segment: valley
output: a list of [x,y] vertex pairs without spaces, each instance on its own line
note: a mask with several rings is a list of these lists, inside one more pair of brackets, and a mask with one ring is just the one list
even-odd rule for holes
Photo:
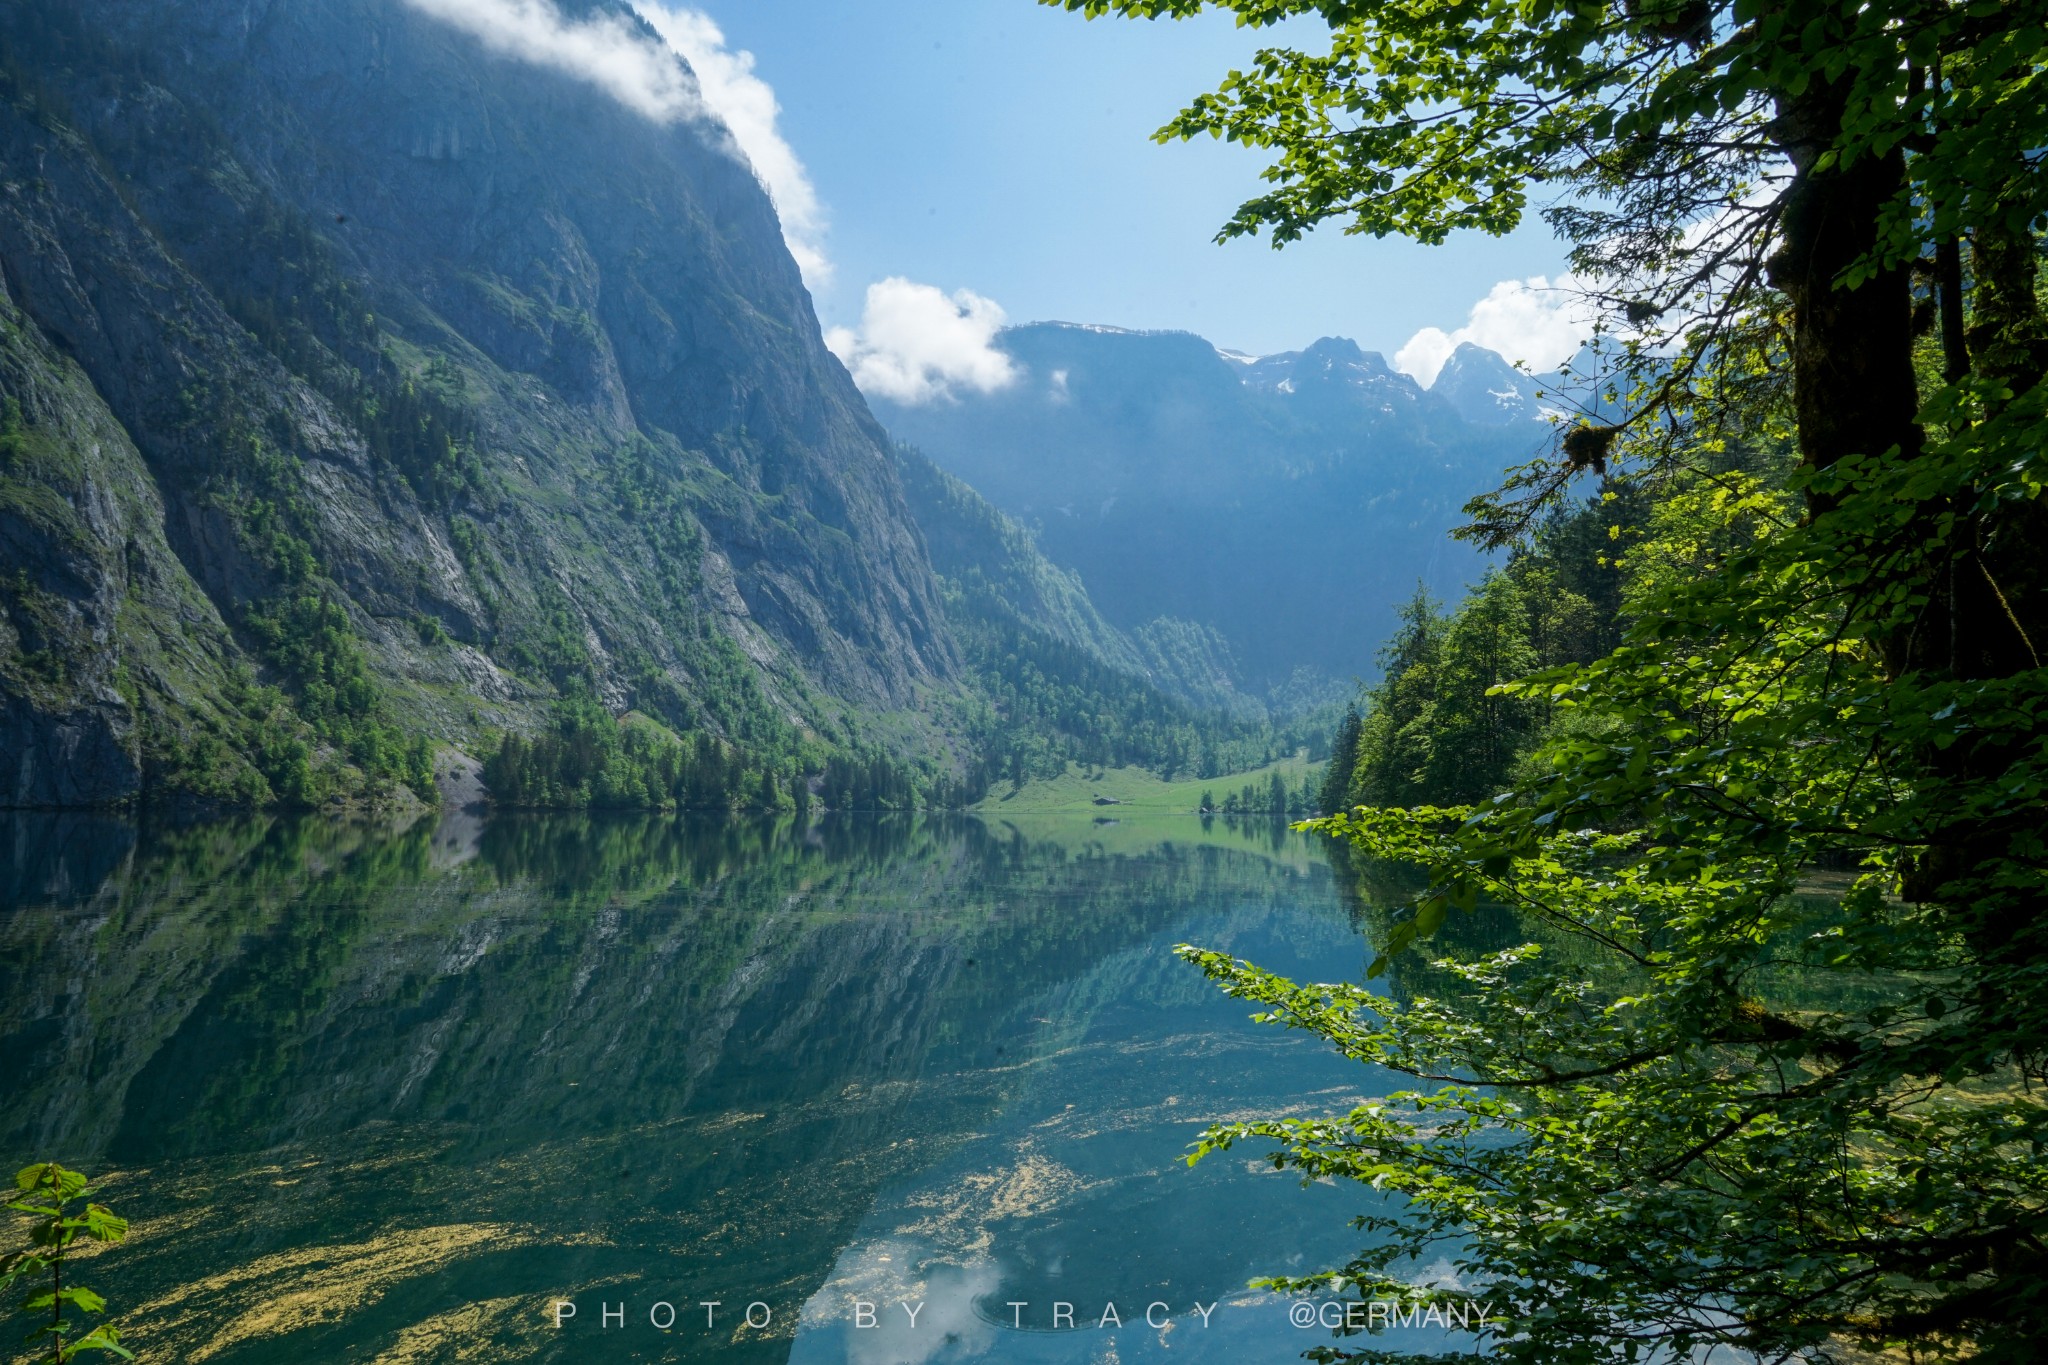
[[1320,754],[1402,595],[1420,581],[1453,596],[1482,561],[1445,537],[1471,490],[1546,433],[1530,380],[1468,346],[1428,391],[1344,341],[1254,361],[1190,337],[1038,323],[1003,334],[1024,376],[1014,393],[917,409],[864,400],[824,341],[766,192],[711,127],[650,121],[569,77],[522,70],[398,0],[364,0],[253,19],[225,0],[144,11],[109,0],[25,0],[0,17],[0,152],[18,174],[0,205],[0,387],[8,395],[0,493],[0,732],[7,806],[241,808],[438,802],[449,773],[483,766],[514,804],[959,805],[1084,764],[1139,767],[1169,782],[1252,772],[1305,746]]

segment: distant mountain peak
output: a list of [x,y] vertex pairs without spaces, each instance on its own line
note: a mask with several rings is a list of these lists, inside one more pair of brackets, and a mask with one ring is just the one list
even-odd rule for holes
[[1037,331],[1058,331],[1088,333],[1111,336],[1155,338],[1172,338],[1201,340],[1195,333],[1179,328],[1129,328],[1108,324],[1075,322],[1053,319],[1046,319],[1004,327],[999,335]]
[[1540,384],[1535,376],[1519,370],[1494,351],[1464,341],[1450,354],[1429,390],[1431,395],[1447,404],[1465,420],[1480,425],[1500,425],[1537,418],[1542,414],[1537,395]]
[[1302,359],[1335,364],[1377,362],[1384,365],[1383,358],[1376,353],[1365,353],[1354,340],[1345,337],[1327,336],[1318,339],[1300,353]]
[[1420,390],[1409,377],[1396,373],[1381,353],[1362,350],[1354,340],[1341,337],[1323,337],[1299,352],[1285,352],[1240,363],[1243,381],[1254,390],[1287,396],[1314,387],[1383,391],[1390,388],[1413,391],[1407,396],[1419,398]]

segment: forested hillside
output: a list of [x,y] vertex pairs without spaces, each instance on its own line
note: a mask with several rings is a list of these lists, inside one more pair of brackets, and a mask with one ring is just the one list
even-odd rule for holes
[[[1300,982],[1200,945],[1181,952],[1231,994],[1405,1087],[1366,1104],[1215,1124],[1198,1157],[1243,1145],[1311,1181],[1351,1181],[1373,1203],[1344,1262],[1311,1268],[1275,1245],[1271,1287],[1348,1302],[1486,1304],[1485,1354],[1535,1365],[1649,1359],[2033,1361],[2048,1335],[2048,1105],[2048,665],[2048,162],[2042,3],[1539,4],[1218,0],[1275,42],[1172,118],[1163,138],[1230,137],[1270,156],[1264,183],[1221,228],[1287,244],[1315,227],[1440,243],[1460,231],[1513,232],[1540,208],[1607,332],[1611,398],[1470,504],[1465,537],[1509,556],[1449,613],[1414,597],[1384,649],[1385,676],[1340,730],[1320,829],[1343,840],[1366,897],[1376,976],[1415,962],[1401,989]],[[1195,12],[1173,0],[1058,0],[1064,9],[1151,19]],[[1310,1356],[1363,1364],[1395,1353],[1343,1330]],[[1449,1254],[1456,1271],[1418,1285],[1416,1269]]]
[[[1380,650],[1380,674],[1347,716],[1332,742],[1333,758],[1319,801],[1325,815],[1359,805],[1392,806],[1483,801],[1520,775],[1562,718],[1558,707],[1496,690],[1547,668],[1592,662],[1616,648],[1652,590],[1682,563],[1686,571],[1704,570],[1733,550],[1743,529],[1715,525],[1706,503],[1718,485],[1710,484],[1653,503],[1639,487],[1619,482],[1547,516],[1522,546],[1449,607],[1421,589],[1401,609],[1399,625]],[[1774,475],[1773,508],[1783,514],[1782,461]],[[1749,477],[1731,469],[1723,477]]]
[[1246,771],[1307,748],[1320,759],[1335,701],[1326,687],[1311,685],[1266,702],[1238,691],[1235,662],[1216,631],[1187,622],[1161,618],[1136,632],[1124,633],[1103,619],[1076,574],[1049,563],[1025,529],[910,447],[899,448],[907,498],[925,534],[973,684],[964,726],[974,739],[976,757],[965,788],[976,801],[996,782],[1055,777],[1069,764],[1146,767],[1168,780]]

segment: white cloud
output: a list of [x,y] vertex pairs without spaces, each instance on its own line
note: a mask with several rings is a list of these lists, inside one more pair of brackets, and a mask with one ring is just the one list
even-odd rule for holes
[[777,127],[781,110],[773,88],[756,74],[753,53],[727,49],[723,33],[708,16],[690,9],[671,9],[649,2],[636,7],[672,48],[683,56],[696,72],[704,100],[716,111],[776,204],[787,244],[807,281],[815,287],[827,281],[832,270],[823,250],[825,212],[804,165]]
[[1567,275],[1551,280],[1541,276],[1499,282],[1470,311],[1466,324],[1448,333],[1434,326],[1421,329],[1394,355],[1394,366],[1427,386],[1433,384],[1440,369],[1459,344],[1469,341],[1539,371],[1555,368],[1571,357],[1590,334],[1597,311],[1573,276]]
[[868,287],[860,328],[835,327],[826,331],[826,344],[844,363],[864,393],[914,406],[951,396],[957,388],[990,393],[1014,383],[1020,371],[1013,361],[991,343],[1007,317],[998,304],[962,288],[950,295],[936,287],[893,276]]
[[652,120],[665,123],[704,117],[707,111],[696,81],[664,48],[615,14],[570,21],[548,0],[406,0],[414,8],[473,35],[497,52],[567,73],[598,85],[624,104]]
[[777,205],[786,243],[808,282],[822,284],[831,270],[821,247],[826,218],[807,171],[777,127],[780,109],[771,86],[755,74],[753,54],[728,49],[717,25],[698,11],[649,3],[638,6],[642,16],[661,37],[658,42],[616,14],[570,20],[549,0],[406,0],[413,8],[472,35],[497,52],[567,73],[600,87],[625,106],[657,123],[696,122],[717,127],[731,152],[750,165]]

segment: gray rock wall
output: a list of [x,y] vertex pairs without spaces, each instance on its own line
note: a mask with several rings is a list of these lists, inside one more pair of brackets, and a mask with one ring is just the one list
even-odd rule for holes
[[[842,710],[902,710],[958,672],[935,581],[882,431],[828,351],[764,190],[711,129],[653,123],[576,79],[505,59],[394,0],[339,0],[313,5],[216,0],[20,0],[0,16],[8,98],[0,107],[0,258],[12,319],[5,395],[62,388],[70,397],[25,408],[34,439],[81,454],[89,470],[17,469],[0,514],[0,568],[65,579],[34,588],[61,600],[63,684],[38,685],[31,622],[41,608],[10,579],[0,696],[0,800],[21,804],[120,802],[148,781],[150,745],[186,746],[202,735],[228,672],[277,677],[248,632],[250,613],[290,592],[340,599],[399,720],[460,745],[494,726],[531,724],[561,688],[583,678],[607,704],[736,735],[833,724]],[[393,457],[365,414],[401,385],[424,386],[473,433],[476,470],[447,487]],[[279,530],[307,546],[313,567],[294,571]]]

